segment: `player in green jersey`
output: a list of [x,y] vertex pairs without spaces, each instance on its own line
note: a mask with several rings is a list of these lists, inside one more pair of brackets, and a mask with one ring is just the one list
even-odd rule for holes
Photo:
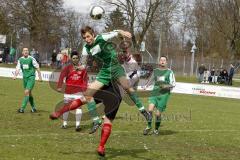
[[24,94],[25,95],[23,100],[22,103],[21,108],[17,111],[20,113],[24,113],[24,111],[26,107],[28,102],[30,102],[31,106],[32,107],[31,112],[36,112],[36,107],[34,101],[33,95],[32,94],[32,90],[34,86],[35,82],[35,71],[37,70],[40,82],[41,81],[42,81],[41,73],[39,68],[39,64],[37,62],[33,57],[29,56],[29,52],[28,48],[23,48],[22,55],[24,55],[20,58],[19,59],[17,64],[15,73],[13,79],[15,80],[21,70],[22,70],[23,78]]
[[[99,72],[96,77],[96,80],[89,85],[88,88],[84,94],[88,102],[96,92],[101,89],[104,85],[108,85],[111,81],[115,82],[117,81],[127,92],[140,111],[146,119],[146,120],[150,119],[150,115],[145,109],[142,103],[137,96],[134,89],[130,86],[129,82],[126,78],[125,72],[123,68],[118,61],[118,58],[114,47],[112,43],[107,41],[119,35],[127,38],[131,38],[131,33],[121,30],[116,30],[108,33],[100,34],[96,35],[94,31],[91,27],[87,26],[81,30],[81,35],[86,43],[83,48],[82,55],[82,63],[85,68],[87,63],[87,59],[88,55],[92,55],[95,60],[102,62],[102,66]],[[81,104],[73,104],[69,106],[64,107],[58,111],[50,115],[50,119],[56,119],[61,116],[64,112],[75,109],[79,105],[83,105],[83,102],[78,102]],[[91,108],[88,109],[91,110]]]
[[115,30],[111,32],[96,35],[94,31],[91,27],[87,26],[81,30],[81,34],[83,38],[86,43],[84,47],[83,46],[82,57],[82,63],[86,65],[86,60],[88,55],[92,55],[91,56],[98,61],[102,62],[102,66],[99,72],[96,77],[96,81],[90,84],[89,88],[86,92],[87,97],[88,96],[93,96],[97,90],[101,89],[104,85],[108,85],[111,81],[116,81],[126,90],[130,97],[147,120],[149,119],[149,115],[146,111],[142,103],[137,96],[134,89],[130,86],[129,82],[126,77],[124,68],[121,65],[118,60],[117,54],[115,49],[112,44],[107,41],[119,35],[123,37],[130,38],[131,38],[131,33],[121,30]]
[[[170,94],[171,89],[175,86],[175,79],[174,74],[172,70],[167,68],[167,57],[163,56],[161,56],[159,60],[159,68],[153,69],[153,73],[148,81],[145,86],[146,89],[150,83],[154,81],[154,84],[153,89],[149,98],[149,112],[152,116],[152,114],[155,107],[158,110],[156,111],[155,128],[154,132],[157,136],[159,133],[159,129],[161,122],[161,113],[165,111],[168,100],[169,100]],[[152,128],[152,119],[150,119],[147,124],[147,127],[143,132],[144,135],[148,135],[150,132]]]

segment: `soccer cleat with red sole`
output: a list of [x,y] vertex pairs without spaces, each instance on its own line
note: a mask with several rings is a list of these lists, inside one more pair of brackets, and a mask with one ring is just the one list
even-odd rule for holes
[[99,146],[97,150],[99,156],[100,156],[104,157],[105,155],[105,148],[103,146]]
[[49,118],[52,120],[55,120],[59,118],[59,115],[55,112],[51,114],[50,114]]

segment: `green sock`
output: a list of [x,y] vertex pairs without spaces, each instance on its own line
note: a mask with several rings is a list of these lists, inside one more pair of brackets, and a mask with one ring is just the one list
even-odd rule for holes
[[31,105],[32,108],[35,108],[35,105],[33,96],[29,96],[29,101]]
[[[147,123],[147,128],[152,128],[152,119],[150,119]],[[152,111],[149,112],[151,116],[152,118]]]
[[29,100],[29,96],[25,96],[22,102],[22,104],[21,108],[24,110],[26,107]]
[[156,130],[158,130],[161,124],[161,116],[156,116],[155,127]]
[[135,92],[131,93],[129,95],[131,99],[132,101],[133,99],[133,101],[136,105],[139,110],[141,111],[145,109],[142,103],[138,97]]
[[94,122],[98,121],[99,123],[101,121],[96,110],[96,105],[95,101],[90,101],[92,102],[87,103],[87,107],[91,117],[92,117]]

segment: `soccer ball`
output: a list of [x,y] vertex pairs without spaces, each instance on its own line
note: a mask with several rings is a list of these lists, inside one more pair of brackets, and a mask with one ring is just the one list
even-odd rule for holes
[[90,13],[90,17],[95,20],[98,20],[102,18],[105,12],[103,8],[100,6],[93,6],[91,9]]

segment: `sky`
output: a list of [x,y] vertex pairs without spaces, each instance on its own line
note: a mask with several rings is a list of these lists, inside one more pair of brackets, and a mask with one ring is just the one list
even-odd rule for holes
[[[91,6],[100,4],[98,0],[63,0],[64,2],[64,7],[67,8],[73,9],[78,12],[83,13],[89,13],[89,12],[91,8]],[[182,4],[182,5],[187,4],[191,4],[195,1],[193,0],[181,0]],[[175,25],[173,25],[175,29],[179,29],[180,25],[177,21],[176,23],[173,24]],[[188,35],[187,33],[186,37]],[[191,39],[189,36],[188,39],[190,38]]]
[[64,0],[64,7],[68,8],[72,8],[78,12],[80,12],[87,13],[90,9],[92,5],[97,1],[95,0]]
[[[67,9],[73,9],[77,12],[87,14],[89,14],[91,7],[95,5],[100,5],[98,0],[63,0],[64,2],[64,7]],[[95,28],[97,31],[101,31],[103,28],[104,30],[105,24],[104,20],[97,20],[99,21],[92,20],[89,16],[89,25],[93,26],[97,25],[98,26],[97,29]]]

